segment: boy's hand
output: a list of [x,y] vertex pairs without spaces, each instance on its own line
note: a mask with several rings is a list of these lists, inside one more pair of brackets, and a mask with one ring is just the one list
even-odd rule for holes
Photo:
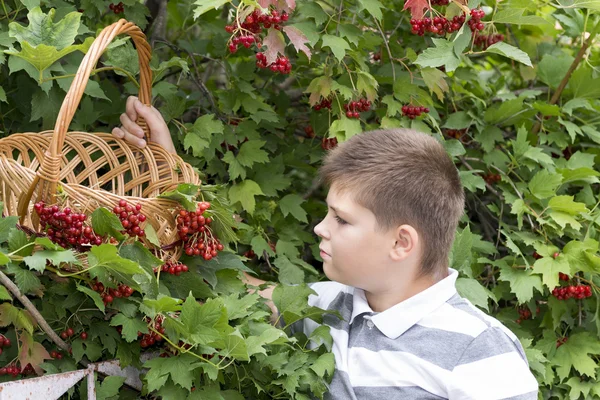
[[121,114],[120,119],[122,127],[112,129],[112,135],[116,138],[123,139],[130,144],[141,148],[145,147],[146,143],[142,129],[136,122],[139,116],[145,118],[148,127],[151,133],[151,141],[162,146],[170,153],[177,153],[171,138],[169,130],[162,116],[158,110],[152,106],[146,106],[140,102],[138,98],[134,96],[130,96],[127,100],[125,113]]

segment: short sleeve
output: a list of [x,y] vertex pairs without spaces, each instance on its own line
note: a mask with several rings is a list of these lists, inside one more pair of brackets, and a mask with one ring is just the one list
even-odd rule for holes
[[448,389],[449,400],[498,400],[502,399],[519,400],[538,400],[538,384],[530,370],[521,345],[518,340],[513,341],[500,327],[489,327],[475,338],[466,349],[453,369]]

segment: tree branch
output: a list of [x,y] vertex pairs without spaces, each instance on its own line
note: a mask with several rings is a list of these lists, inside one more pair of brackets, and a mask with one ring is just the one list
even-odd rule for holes
[[[582,60],[587,50],[590,46],[597,32],[597,28],[592,31],[587,39],[583,44],[574,60],[553,95],[549,103],[551,105],[556,104],[568,82],[572,74],[578,66]],[[542,121],[538,120],[532,130],[532,134],[537,135],[541,127],[541,122]]]
[[57,335],[30,300],[20,292],[19,288],[0,270],[0,281],[24,306],[41,328],[58,347],[68,352],[70,349],[69,345],[65,342]]

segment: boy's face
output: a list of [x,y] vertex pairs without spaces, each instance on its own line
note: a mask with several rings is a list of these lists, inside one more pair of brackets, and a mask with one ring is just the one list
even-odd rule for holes
[[339,192],[333,184],[327,197],[328,212],[324,220],[314,227],[314,231],[321,239],[320,248],[324,271],[327,277],[331,280],[372,292],[385,290],[393,273],[394,266],[389,254],[395,243],[394,229],[387,232],[378,231],[375,215],[368,209],[356,203],[353,199],[352,194],[347,191]]

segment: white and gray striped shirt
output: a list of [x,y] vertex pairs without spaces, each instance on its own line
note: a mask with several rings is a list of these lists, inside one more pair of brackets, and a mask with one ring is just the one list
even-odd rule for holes
[[[477,309],[467,300],[459,296],[454,286],[458,273],[450,268],[449,276],[422,292],[380,313],[372,312],[362,290],[334,282],[321,282],[310,285],[318,293],[309,297],[310,304],[321,308],[340,311],[343,321],[332,315],[325,316],[324,323],[330,326],[334,341],[332,350],[336,361],[336,370],[326,399],[361,400],[380,399],[433,400],[441,399],[462,400],[537,400],[538,385],[530,370],[522,347],[516,336],[497,320]],[[295,326],[308,336],[320,325],[306,318]]]

